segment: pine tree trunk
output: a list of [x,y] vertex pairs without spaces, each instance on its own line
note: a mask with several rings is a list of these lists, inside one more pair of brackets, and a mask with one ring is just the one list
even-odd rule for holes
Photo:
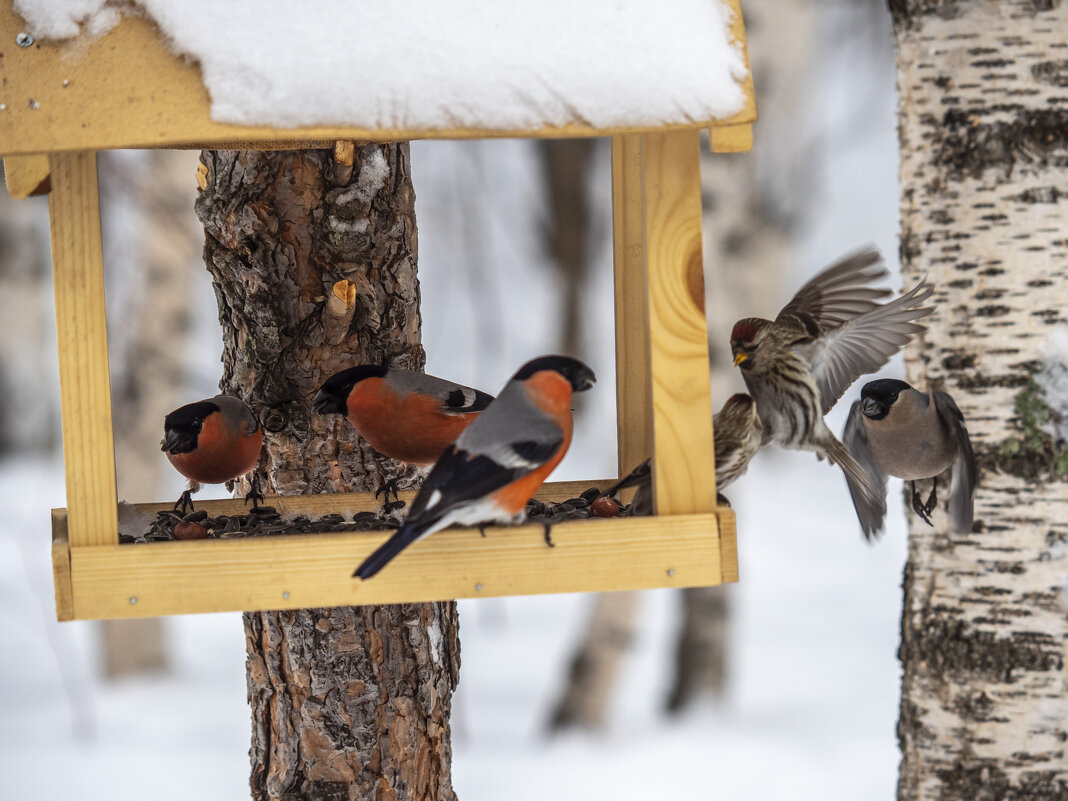
[[[338,369],[365,361],[415,369],[422,368],[414,197],[407,144],[351,148],[342,143],[333,151],[204,151],[197,210],[206,231],[205,261],[214,279],[224,334],[222,390],[247,398],[265,426],[265,455],[257,469],[266,494],[284,495],[375,488],[393,467],[359,440],[344,420],[311,415],[309,401],[324,378]],[[254,800],[452,799],[449,713],[459,666],[456,607],[446,603],[245,613],[248,683],[253,722],[251,787]],[[329,344],[324,333],[325,296],[341,278],[357,284],[356,314],[339,344]]]
[[904,669],[899,734],[903,757],[897,795],[901,801],[1068,800],[1068,695],[1065,683],[1065,644],[1068,640],[1065,588],[1068,563],[1068,486],[1054,465],[1060,446],[1028,417],[1043,401],[1032,380],[1045,341],[1064,326],[1068,312],[1068,103],[1068,7],[1055,0],[1016,0],[998,3],[892,0],[898,61],[902,209],[901,252],[905,286],[926,274],[935,287],[938,312],[927,320],[928,334],[906,352],[907,379],[923,390],[929,381],[948,390],[963,411],[981,466],[974,530],[965,536],[951,532],[944,510],[936,514],[934,529],[911,518],[900,653]]

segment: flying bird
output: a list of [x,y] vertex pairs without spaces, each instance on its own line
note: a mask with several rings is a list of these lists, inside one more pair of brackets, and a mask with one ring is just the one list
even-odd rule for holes
[[448,446],[428,474],[411,506],[407,519],[394,535],[359,566],[353,575],[365,580],[375,575],[404,548],[419,539],[453,524],[473,525],[494,522],[520,522],[525,516],[525,504],[565,455],[572,437],[571,394],[589,389],[596,379],[591,369],[577,359],[561,356],[543,356],[524,364],[503,389],[498,398]]
[[[717,493],[721,494],[723,490],[746,472],[749,463],[761,445],[763,427],[753,397],[740,393],[731,396],[713,417],[714,452]],[[631,504],[631,513],[635,515],[652,515],[650,460],[647,459],[601,495],[611,497],[623,489],[634,486],[638,487]]]
[[[931,525],[930,515],[937,505],[937,478],[952,467],[949,511],[956,531],[963,534],[971,531],[973,519],[973,501],[977,478],[977,465],[963,416],[950,395],[940,391],[921,393],[902,380],[882,379],[867,383],[862,389],[860,399],[852,404],[843,434],[843,444],[867,473],[871,481],[885,497],[887,474],[911,481],[911,506],[920,518]],[[883,516],[872,516],[854,493],[853,498],[865,537],[870,540],[877,538],[883,527]],[[914,482],[927,478],[935,479],[926,502],[921,501]]]
[[883,305],[876,302],[890,291],[867,286],[887,274],[880,253],[870,246],[835,263],[806,283],[773,321],[759,318],[743,318],[734,325],[731,335],[732,352],[764,426],[762,443],[774,442],[788,448],[812,451],[842,468],[852,495],[872,518],[885,515],[885,494],[880,494],[862,468],[827,427],[822,417],[859,376],[879,369],[923,327],[913,321],[931,314],[933,307],[916,307],[932,295],[933,289],[923,281],[907,293]]
[[[231,488],[231,482],[251,471],[259,460],[263,438],[262,429],[254,413],[245,403],[236,397],[222,394],[185,405],[168,414],[164,422],[165,434],[160,446],[173,466],[189,480],[189,486],[176,503],[175,510],[193,509],[191,495],[199,490],[201,485],[225,483]],[[252,499],[254,507],[262,497],[254,486],[245,500]]]

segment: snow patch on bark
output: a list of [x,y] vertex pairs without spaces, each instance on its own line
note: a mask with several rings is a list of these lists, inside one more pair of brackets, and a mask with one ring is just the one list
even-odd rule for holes
[[[384,187],[387,178],[390,173],[390,168],[381,149],[374,149],[362,163],[356,183],[336,198],[337,204],[346,204],[355,201],[367,203]],[[365,229],[367,221],[363,220]]]
[[443,635],[439,620],[436,616],[427,628],[427,633],[430,647],[429,649],[432,660],[435,666],[440,668],[443,664],[444,659],[442,649],[442,645]]

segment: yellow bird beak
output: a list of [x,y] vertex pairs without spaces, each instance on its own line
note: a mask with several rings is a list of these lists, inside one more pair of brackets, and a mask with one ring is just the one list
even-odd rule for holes
[[733,362],[735,366],[739,365],[743,362],[747,360],[748,355],[744,353],[738,353],[735,357]]

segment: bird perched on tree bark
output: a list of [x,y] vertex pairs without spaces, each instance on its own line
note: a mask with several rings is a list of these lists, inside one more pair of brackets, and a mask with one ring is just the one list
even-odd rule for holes
[[449,445],[430,471],[412,504],[410,513],[399,530],[360,565],[353,575],[364,580],[373,576],[410,543],[452,524],[483,524],[491,522],[517,522],[523,519],[525,504],[565,455],[572,437],[571,394],[589,389],[596,379],[589,367],[574,358],[546,355],[526,363],[512,378],[496,400]]
[[[713,417],[714,451],[717,494],[746,472],[749,463],[761,445],[763,427],[753,397],[740,393],[731,396]],[[638,487],[631,504],[631,515],[650,515],[652,510],[650,460],[647,459],[601,495],[611,497],[623,489],[634,486]]]
[[[408,464],[429,467],[461,433],[493,401],[493,396],[478,390],[418,372],[375,365],[358,365],[339,372],[327,379],[313,400],[312,409],[318,414],[343,414],[362,437],[377,451],[385,456]],[[396,480],[383,485],[376,494],[390,490],[396,493]]]
[[[867,383],[861,390],[861,399],[852,404],[843,434],[843,444],[865,470],[871,481],[885,496],[887,475],[896,476],[912,482],[911,504],[914,511],[931,526],[930,515],[937,505],[937,478],[952,467],[952,475],[949,508],[956,532],[964,534],[971,531],[973,519],[973,502],[977,476],[976,462],[962,413],[949,395],[940,391],[921,393],[902,380],[882,379]],[[870,540],[878,536],[883,527],[883,516],[872,517],[854,494],[854,501],[865,537]],[[914,482],[926,478],[935,479],[926,502],[921,502]]]
[[318,414],[343,414],[370,445],[382,455],[410,464],[431,466],[444,451],[494,398],[487,393],[419,372],[373,365],[359,365],[333,374],[322,386],[313,401],[312,408]]
[[[221,394],[214,397],[185,405],[167,415],[164,422],[165,435],[160,447],[174,467],[189,480],[189,486],[175,505],[175,509],[193,509],[191,497],[204,484],[226,483],[228,489],[232,489],[232,482],[252,470],[259,460],[263,437],[262,429],[254,413],[245,403],[236,397]],[[254,507],[262,497],[254,485],[246,500],[252,499]]]
[[876,300],[891,293],[867,285],[886,274],[878,250],[869,247],[828,267],[804,285],[773,321],[749,317],[735,323],[731,336],[732,353],[750,393],[754,397],[764,429],[762,443],[774,442],[788,448],[813,451],[841,467],[854,498],[873,516],[885,515],[885,496],[878,493],[865,472],[824,423],[823,416],[859,376],[877,370],[915,334],[925,329],[914,321],[932,313],[933,307],[915,308],[934,291],[922,281],[905,294],[881,306]]

